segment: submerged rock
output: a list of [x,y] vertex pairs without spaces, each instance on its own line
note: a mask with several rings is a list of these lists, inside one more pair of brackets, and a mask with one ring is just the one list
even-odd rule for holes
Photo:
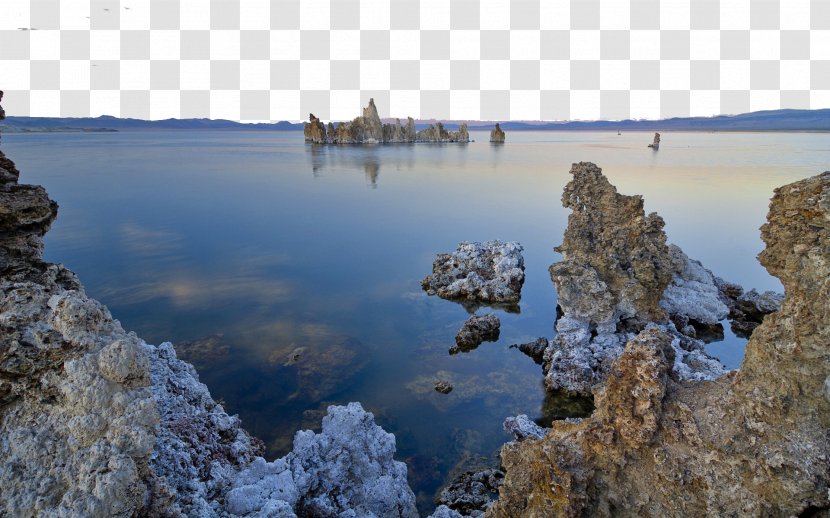
[[762,264],[785,285],[785,297],[778,311],[767,316],[751,335],[740,370],[704,383],[678,380],[673,371],[677,361],[671,333],[651,327],[626,343],[624,352],[613,364],[606,382],[595,390],[596,409],[589,418],[556,422],[544,438],[506,444],[500,452],[506,475],[499,499],[491,509],[491,516],[806,516],[830,508],[830,473],[827,469],[830,441],[826,432],[830,422],[830,401],[826,396],[830,367],[826,360],[830,335],[830,171],[777,189],[771,203],[767,223],[760,229],[767,248],[758,256]]
[[[672,334],[677,360],[675,371],[678,376],[699,379],[709,379],[724,373],[722,365],[703,351],[703,342],[680,333],[669,319],[670,313],[695,316],[708,323],[727,311],[718,297],[712,274],[687,257],[676,247],[670,249],[666,242],[663,219],[655,213],[645,215],[642,197],[621,195],[593,163],[579,163],[572,166],[573,180],[566,185],[562,200],[564,206],[572,209],[562,245],[555,249],[563,254],[563,261],[553,264],[549,270],[556,288],[562,316],[556,323],[557,334],[544,353],[545,384],[549,390],[561,390],[586,395],[607,377],[611,363],[622,354],[625,343],[646,327],[657,327]],[[706,307],[696,307],[705,301]]]
[[494,314],[490,313],[482,316],[473,315],[464,323],[455,338],[456,346],[449,352],[452,354],[459,352],[468,352],[478,347],[482,342],[487,341],[493,342],[498,340],[500,332],[500,319]]
[[654,142],[648,145],[649,148],[653,148],[655,151],[659,150],[660,142],[660,134],[655,132],[653,141]]
[[446,381],[436,381],[434,387],[436,391],[442,394],[449,394],[453,390],[453,386],[450,382]]
[[516,242],[503,242],[495,240],[484,243],[474,242],[461,242],[453,253],[440,253],[433,263],[432,274],[424,278],[421,283],[423,289],[430,295],[437,295],[442,298],[470,303],[472,309],[479,305],[513,305],[519,302],[525,277],[525,269],[521,245]]
[[433,142],[469,142],[469,136],[466,123],[462,123],[456,132],[447,131],[440,122],[420,131],[416,131],[414,120],[408,116],[406,125],[402,126],[399,118],[395,124],[383,124],[372,97],[367,106],[363,110],[363,114],[349,122],[341,122],[335,127],[333,123],[329,122],[328,129],[311,113],[309,117],[309,122],[304,124],[304,137],[306,142],[326,144],[368,144],[391,143]]
[[495,123],[495,129],[491,130],[490,137],[490,142],[495,143],[505,143],[505,133],[500,127],[499,123]]

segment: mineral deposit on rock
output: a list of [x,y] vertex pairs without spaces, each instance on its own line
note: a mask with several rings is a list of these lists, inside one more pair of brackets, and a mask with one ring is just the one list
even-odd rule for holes
[[495,129],[491,130],[490,137],[490,142],[495,143],[505,143],[505,133],[500,127],[499,123],[495,123]]
[[497,341],[500,333],[500,320],[495,314],[490,313],[482,316],[473,315],[464,323],[455,338],[456,346],[451,352],[467,352],[477,348],[483,341]]
[[304,124],[304,141],[319,144],[367,144],[390,143],[432,142],[469,142],[469,136],[466,123],[462,123],[456,132],[447,131],[440,122],[431,125],[427,128],[416,132],[414,120],[408,116],[406,124],[402,126],[400,119],[396,119],[396,124],[383,124],[379,116],[374,100],[370,98],[368,106],[363,109],[363,115],[356,118],[350,122],[341,122],[335,127],[331,121],[328,125],[328,129],[314,114],[309,114],[309,122]]
[[432,274],[422,280],[421,285],[428,294],[451,300],[465,301],[473,305],[514,304],[519,302],[525,275],[525,269],[521,245],[516,242],[503,242],[495,240],[484,243],[474,242],[461,242],[453,253],[440,253],[433,263]]
[[[545,383],[549,389],[586,394],[607,376],[610,365],[622,352],[625,343],[648,326],[657,326],[673,334],[677,360],[676,375],[700,379],[712,378],[723,373],[723,365],[703,352],[703,342],[678,331],[670,320],[666,308],[681,315],[693,315],[707,323],[726,312],[726,307],[721,303],[711,274],[676,248],[673,253],[666,243],[663,219],[655,213],[645,215],[642,197],[620,195],[595,164],[585,162],[572,165],[573,180],[566,185],[562,200],[564,206],[572,209],[562,245],[555,249],[563,254],[563,261],[551,265],[550,271],[563,315],[556,323],[557,334],[544,354]],[[673,284],[668,300],[663,293]],[[694,307],[702,301],[708,303],[708,307]]]
[[761,232],[766,248],[758,257],[767,270],[782,281],[786,293],[778,311],[768,315],[751,335],[740,370],[704,382],[679,380],[672,370],[676,360],[672,334],[655,327],[645,329],[625,345],[624,352],[613,364],[605,383],[595,390],[596,411],[586,419],[555,422],[544,438],[506,444],[500,455],[507,474],[491,516],[815,516],[830,508],[830,473],[827,468],[830,446],[827,430],[830,425],[830,363],[826,362],[830,344],[830,171],[777,189]]

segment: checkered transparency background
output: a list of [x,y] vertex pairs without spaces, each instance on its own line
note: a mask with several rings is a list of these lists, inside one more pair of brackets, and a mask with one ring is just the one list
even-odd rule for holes
[[325,120],[350,120],[372,96],[382,116],[450,119],[531,120],[655,118],[736,113],[766,109],[830,107],[830,0],[417,0],[0,0],[0,89],[7,91],[5,103],[9,115],[77,117],[107,115],[148,119],[206,117],[253,121],[302,120],[311,112]]

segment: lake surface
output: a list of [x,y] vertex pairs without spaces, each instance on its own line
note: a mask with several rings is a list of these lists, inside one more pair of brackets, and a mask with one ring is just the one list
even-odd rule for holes
[[[538,419],[576,412],[572,401],[545,400],[540,366],[508,345],[552,336],[557,298],[546,268],[561,257],[551,249],[560,243],[569,213],[559,203],[572,161],[595,161],[622,193],[644,195],[646,209],[663,215],[669,239],[718,275],[749,288],[782,289],[754,259],[763,246],[758,234],[774,187],[822,172],[830,161],[830,134],[664,133],[659,153],[646,148],[651,133],[511,132],[504,146],[489,145],[485,133],[472,132],[474,143],[328,147],[305,145],[299,132],[152,131],[99,134],[4,135],[3,149],[22,171],[21,182],[44,185],[60,206],[59,218],[46,239],[46,260],[61,262],[79,274],[89,294],[107,304],[115,317],[150,343],[206,340],[182,349],[180,355],[196,363],[201,378],[230,413],[239,413],[246,428],[265,441],[271,458],[289,451],[295,430],[318,426],[326,405],[359,400],[385,429],[396,434],[399,459],[405,460],[422,509],[431,509],[434,492],[457,470],[494,454],[509,437],[501,430],[504,417],[523,413]],[[502,322],[501,339],[465,354],[449,355],[456,331],[469,315],[461,305],[425,295],[419,287],[437,253],[452,251],[461,240],[518,240],[525,248],[526,277],[519,314],[495,310]],[[726,340],[708,346],[730,369],[739,366],[744,342],[726,328]],[[456,390],[445,396],[432,390],[436,379],[450,379]]]

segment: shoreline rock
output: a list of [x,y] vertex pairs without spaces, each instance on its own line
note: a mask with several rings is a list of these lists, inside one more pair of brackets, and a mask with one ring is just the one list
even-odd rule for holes
[[[620,195],[594,163],[582,162],[573,165],[570,172],[573,178],[565,187],[561,203],[572,210],[562,244],[555,250],[563,254],[563,260],[552,265],[549,270],[556,288],[562,315],[555,324],[557,333],[544,354],[545,384],[549,391],[563,390],[576,394],[587,395],[608,376],[613,362],[622,354],[625,343],[647,328],[659,328],[671,334],[676,361],[674,372],[683,379],[711,379],[725,372],[723,366],[704,352],[704,343],[677,330],[666,308],[675,314],[689,314],[709,322],[720,314],[726,315],[726,306],[721,303],[712,275],[698,263],[691,260],[678,248],[667,245],[663,219],[655,213],[645,215],[642,196]],[[699,308],[701,301],[713,307]]]
[[295,435],[293,452],[269,464],[260,455],[264,447],[214,400],[191,364],[178,360],[171,344],[151,345],[123,329],[102,304],[87,297],[74,274],[62,266],[42,261],[43,237],[57,215],[57,206],[42,187],[18,185],[19,171],[0,151],[0,418],[0,514],[11,516],[240,516],[261,515],[291,517],[310,515],[417,516],[414,495],[407,483],[406,465],[394,460],[395,438],[374,424],[374,418],[357,403],[329,408],[320,434],[302,430]]
[[776,189],[761,234],[767,248],[758,256],[762,264],[785,285],[785,296],[778,311],[767,315],[751,335],[740,370],[709,381],[687,381],[676,376],[672,334],[655,327],[645,329],[626,343],[624,351],[614,362],[605,383],[594,390],[596,409],[589,418],[555,422],[544,438],[508,443],[500,453],[507,476],[489,516],[718,516],[804,516],[830,509],[830,473],[827,469],[830,441],[826,432],[830,422],[830,365],[826,361],[830,336],[830,171]]
[[416,131],[414,119],[407,117],[407,122],[402,127],[400,119],[396,119],[396,124],[383,124],[372,97],[367,105],[363,110],[363,115],[356,118],[349,122],[341,122],[335,127],[331,121],[326,127],[314,114],[309,114],[309,122],[303,124],[304,141],[316,144],[368,144],[450,142],[469,143],[469,135],[466,123],[462,123],[456,132],[446,130],[440,121],[420,131]]

